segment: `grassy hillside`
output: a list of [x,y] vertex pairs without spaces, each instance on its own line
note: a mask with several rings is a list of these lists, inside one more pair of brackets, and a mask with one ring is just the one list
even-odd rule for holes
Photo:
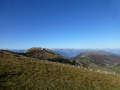
[[85,70],[78,68],[55,63],[47,61],[40,60],[16,54],[9,52],[4,51],[0,51],[0,90],[120,90],[120,77],[115,75],[110,75],[102,74]]
[[65,63],[74,65],[75,63],[67,58],[60,55],[49,49],[42,48],[44,49],[40,48],[31,48],[27,50],[26,51],[24,54],[26,56],[38,59],[42,60],[40,59],[45,60],[46,60],[50,61],[55,62]]
[[54,58],[59,58],[57,57],[61,58],[62,56],[52,51],[53,50],[43,48],[42,50],[42,48],[34,47],[33,48],[27,49],[25,52],[25,53],[27,56],[39,59],[43,59]]
[[120,73],[120,64],[119,66],[120,62],[120,56],[107,52],[103,51],[90,51],[86,52],[83,52],[76,56],[71,58],[71,59],[76,60],[78,61],[76,62],[81,62],[81,61],[87,64],[89,68],[91,68],[95,70],[104,70],[118,73],[119,75]]

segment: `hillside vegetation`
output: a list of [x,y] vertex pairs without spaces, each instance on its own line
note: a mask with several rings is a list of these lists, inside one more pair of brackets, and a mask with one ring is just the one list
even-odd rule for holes
[[74,57],[70,58],[74,60],[76,60],[79,64],[81,61],[87,64],[89,68],[91,68],[95,70],[104,70],[118,73],[119,75],[120,73],[120,65],[119,67],[120,61],[120,56],[115,54],[103,51],[85,51],[87,52],[83,52]]
[[62,58],[62,56],[52,51],[53,50],[43,48],[42,50],[42,48],[34,47],[33,48],[27,49],[25,52],[25,54],[29,57],[37,58],[38,59],[42,59],[55,58]]
[[75,63],[67,58],[64,57],[49,49],[44,48],[42,49],[43,48],[33,47],[35,48],[31,48],[25,51],[24,55],[30,57],[38,59],[42,60],[40,59],[44,60],[56,62],[69,64],[74,65]]
[[120,76],[112,75],[108,75],[89,71],[74,67],[60,64],[54,63],[49,61],[41,60],[16,54],[11,52],[0,50],[0,90],[120,90]]

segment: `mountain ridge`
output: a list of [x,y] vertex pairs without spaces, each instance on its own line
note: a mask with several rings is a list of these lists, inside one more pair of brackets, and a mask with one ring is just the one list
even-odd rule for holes
[[119,71],[120,67],[119,68],[120,60],[120,56],[117,55],[109,52],[103,51],[85,51],[87,52],[83,52],[79,54],[74,57],[70,58],[73,60],[76,60],[79,64],[81,61],[87,64],[89,68],[96,69],[100,69],[104,70],[105,69],[114,71],[118,73],[120,73],[120,69]]
[[[99,51],[101,50],[113,53],[120,56],[120,49],[111,49],[107,48],[103,49],[81,49],[67,48],[52,48],[49,50],[52,50],[61,55],[65,57],[70,58],[75,56],[82,52],[87,51],[92,51],[90,50]],[[15,52],[19,52],[22,53],[26,51],[26,49],[5,49],[7,50]]]

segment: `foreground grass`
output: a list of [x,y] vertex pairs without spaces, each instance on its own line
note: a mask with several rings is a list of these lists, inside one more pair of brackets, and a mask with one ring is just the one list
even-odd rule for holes
[[27,57],[14,54],[7,52],[0,51],[0,90],[120,90],[120,78],[119,76],[111,75],[107,75],[80,69],[69,66],[65,66],[46,61],[39,60]]

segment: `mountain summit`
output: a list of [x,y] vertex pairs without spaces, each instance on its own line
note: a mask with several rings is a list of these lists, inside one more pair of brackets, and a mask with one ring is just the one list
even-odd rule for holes
[[103,69],[110,70],[120,73],[120,69],[119,71],[120,67],[120,56],[109,52],[103,51],[86,51],[84,52],[83,52],[74,57],[70,58],[73,60],[76,60],[77,62],[81,62],[81,61],[87,64],[89,68],[96,69],[100,69],[105,70]]

